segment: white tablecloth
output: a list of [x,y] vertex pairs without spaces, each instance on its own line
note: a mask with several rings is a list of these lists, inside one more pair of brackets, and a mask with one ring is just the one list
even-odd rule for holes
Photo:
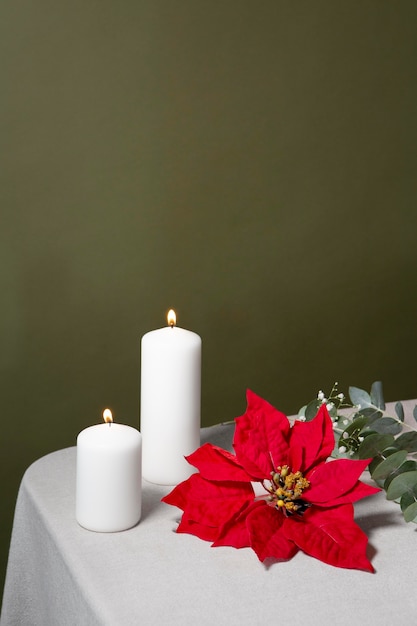
[[[120,533],[108,534],[89,532],[78,525],[74,516],[76,448],[68,448],[43,457],[28,469],[22,481],[17,501],[0,626],[103,626],[216,624],[264,625],[268,623],[315,626],[331,624],[340,626],[364,623],[371,625],[417,624],[417,526],[403,521],[398,505],[387,501],[382,493],[355,504],[356,520],[369,536],[369,555],[376,570],[375,574],[331,567],[300,552],[289,562],[275,563],[268,568],[259,562],[253,550],[224,547],[211,548],[210,544],[190,535],[174,533],[181,512],[159,501],[171,489],[143,482],[143,513],[141,522],[134,528]],[[202,430],[202,442],[211,441],[223,447],[230,447],[234,425],[222,425]],[[416,401],[404,404],[410,414]]]

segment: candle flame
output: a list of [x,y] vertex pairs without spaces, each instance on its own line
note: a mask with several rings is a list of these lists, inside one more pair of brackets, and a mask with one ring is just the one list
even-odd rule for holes
[[106,408],[103,412],[103,418],[106,423],[112,423],[113,421],[112,413],[110,409]]
[[172,327],[176,325],[176,314],[174,310],[172,309],[171,308],[168,312],[167,317],[168,325]]

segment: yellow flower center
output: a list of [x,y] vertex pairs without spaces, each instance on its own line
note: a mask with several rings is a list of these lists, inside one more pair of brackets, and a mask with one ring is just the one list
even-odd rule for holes
[[264,487],[269,493],[268,499],[272,506],[283,511],[285,515],[290,515],[296,513],[300,515],[311,505],[302,499],[303,492],[310,486],[310,482],[306,479],[300,471],[295,472],[291,472],[289,466],[285,465],[277,468],[276,472],[271,473],[270,485]]

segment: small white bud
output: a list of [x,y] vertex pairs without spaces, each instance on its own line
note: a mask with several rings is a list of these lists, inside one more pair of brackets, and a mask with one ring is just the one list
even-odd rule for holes
[[325,397],[323,392],[321,389],[318,393],[317,398],[320,400],[324,400]]
[[343,400],[344,400],[345,397],[343,393],[339,393],[337,396],[338,399]]
[[332,402],[328,402],[326,405],[326,407],[328,410],[329,411],[333,409],[334,407],[334,403]]
[[344,446],[340,446],[339,448],[339,452],[343,454],[344,453],[346,452],[347,448]]
[[347,439],[349,438],[349,434],[347,432],[343,432],[343,436],[342,434],[343,439]]

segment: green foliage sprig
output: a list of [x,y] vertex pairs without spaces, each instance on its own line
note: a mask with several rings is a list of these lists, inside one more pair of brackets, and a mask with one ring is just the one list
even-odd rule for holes
[[[349,387],[349,402],[344,395],[338,391],[338,383],[334,384],[329,395],[320,390],[317,397],[301,408],[297,418],[307,422],[314,418],[320,405],[325,403],[333,422],[336,443],[333,456],[362,459],[373,458],[368,468],[372,479],[386,492],[387,499],[399,503],[405,521],[417,523],[417,429],[404,421],[404,408],[401,402],[395,403],[395,415],[388,414],[385,406],[382,383],[378,380],[372,384],[370,393],[353,386]],[[417,427],[417,405],[412,412]]]

